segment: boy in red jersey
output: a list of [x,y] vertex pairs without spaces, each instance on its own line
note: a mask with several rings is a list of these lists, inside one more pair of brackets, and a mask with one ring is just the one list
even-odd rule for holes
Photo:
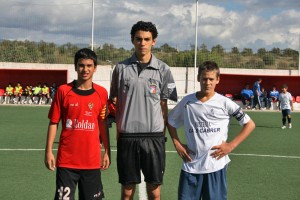
[[[68,84],[61,85],[58,89],[53,100],[48,116],[50,120],[45,151],[45,164],[48,169],[54,171],[56,168],[56,187],[55,200],[64,199],[75,200],[75,190],[78,183],[79,190],[79,200],[100,200],[104,197],[100,169],[106,169],[110,166],[108,134],[106,121],[107,111],[107,101],[108,95],[106,90],[102,87],[93,83],[92,80],[93,75],[96,71],[97,61],[97,56],[92,50],[84,48],[78,51],[75,55],[75,69],[79,78]],[[52,150],[55,137],[58,127],[59,120],[62,122],[62,128],[56,162]],[[101,146],[100,141],[103,141],[105,152],[101,161]]]

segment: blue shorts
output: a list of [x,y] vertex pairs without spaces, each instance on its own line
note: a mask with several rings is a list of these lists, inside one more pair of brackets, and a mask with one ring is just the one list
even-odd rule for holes
[[227,200],[227,181],[226,177],[227,165],[224,168],[218,171],[206,174],[194,174],[186,172],[182,170],[180,176],[178,194],[178,200],[201,200],[199,199],[206,200]]

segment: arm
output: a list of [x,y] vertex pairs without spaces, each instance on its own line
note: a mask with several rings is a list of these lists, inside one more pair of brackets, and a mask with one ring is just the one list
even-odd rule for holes
[[[118,107],[119,103],[118,105],[118,98],[116,97],[113,98],[113,103],[115,104],[116,112],[115,118],[117,119],[118,112],[119,108]],[[120,132],[119,134],[119,132],[117,124],[117,120],[116,121],[116,140],[118,140]]]
[[118,69],[117,65],[116,65],[113,71],[111,83],[110,88],[110,94],[109,98],[115,106],[115,112],[116,128],[116,140],[118,140],[119,136],[119,132],[117,124],[118,112],[119,112],[118,99],[118,89],[119,91],[118,84],[118,73],[117,69]]
[[246,124],[243,127],[239,134],[230,142],[223,142],[222,144],[215,146],[212,147],[212,150],[216,150],[210,155],[214,158],[219,159],[223,157],[231,152],[248,137],[255,128],[255,124],[250,118],[250,121]]
[[165,134],[165,129],[167,124],[168,116],[168,110],[167,99],[163,99],[160,101],[162,112],[162,114],[164,122],[164,131],[163,131]]
[[99,125],[100,137],[100,141],[102,141],[104,148],[104,154],[103,156],[101,168],[105,170],[106,169],[110,166],[110,143],[108,137],[109,139],[109,130],[107,125],[107,121],[105,120],[99,120]]
[[291,110],[292,112],[294,109],[293,104],[293,100],[290,100]]
[[58,127],[58,124],[56,123],[50,122],[48,128],[47,138],[45,150],[45,161],[44,159],[45,165],[49,170],[54,171],[56,166],[55,165],[55,158],[53,152],[53,145],[57,131]]
[[187,145],[182,144],[178,137],[177,131],[176,128],[175,128],[169,124],[167,125],[168,127],[169,133],[171,137],[175,148],[180,157],[182,158],[184,162],[191,162],[192,160],[192,159],[189,154],[189,153],[192,154],[194,153],[187,147]]

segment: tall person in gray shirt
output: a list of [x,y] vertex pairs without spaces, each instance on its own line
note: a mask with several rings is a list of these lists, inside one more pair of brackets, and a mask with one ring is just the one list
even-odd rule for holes
[[164,133],[167,121],[168,108],[167,103],[167,99],[177,102],[177,93],[174,80],[168,65],[155,57],[151,52],[152,47],[156,44],[156,40],[158,33],[154,24],[150,22],[139,21],[131,28],[131,41],[135,48],[135,53],[129,58],[117,64],[113,72],[110,94],[110,97],[116,105],[117,112],[116,113],[117,137],[118,142],[117,147],[117,164],[119,177],[119,181],[122,185],[121,200],[133,199],[136,184],[141,183],[141,170],[145,178],[148,198],[151,200],[160,200],[160,185],[162,184],[165,167],[165,137]]

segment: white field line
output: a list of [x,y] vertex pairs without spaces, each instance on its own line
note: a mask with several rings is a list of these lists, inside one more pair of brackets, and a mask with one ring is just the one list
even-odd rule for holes
[[[264,157],[281,158],[285,158],[296,159],[300,159],[300,156],[292,156],[276,155],[272,155],[256,154],[243,154],[235,153],[231,153],[228,155],[241,156],[247,156],[260,157]],[[0,151],[44,151],[44,149],[11,149],[5,148],[1,149],[0,147]],[[175,151],[166,151],[166,153],[178,153]],[[116,152],[116,150],[115,149],[111,149],[112,152]],[[55,151],[57,151],[57,149],[52,149]]]
[[141,182],[138,186],[139,190],[139,200],[148,200],[146,188],[146,184],[144,180],[144,176],[142,172],[141,173]]
[[[291,156],[273,155],[269,155],[251,154],[242,154],[232,153],[229,155],[238,156],[246,156],[259,157],[263,157],[280,158],[296,159],[300,159],[300,156]],[[139,200],[148,200],[146,189],[146,184],[144,181],[144,177],[142,171],[141,174],[141,184],[139,184],[139,192],[138,197],[139,195]],[[44,149],[0,149],[0,151],[44,151]],[[175,151],[166,151],[166,153],[178,153]],[[116,150],[114,149],[110,150],[113,152],[116,152]],[[52,149],[55,151],[58,149]]]

